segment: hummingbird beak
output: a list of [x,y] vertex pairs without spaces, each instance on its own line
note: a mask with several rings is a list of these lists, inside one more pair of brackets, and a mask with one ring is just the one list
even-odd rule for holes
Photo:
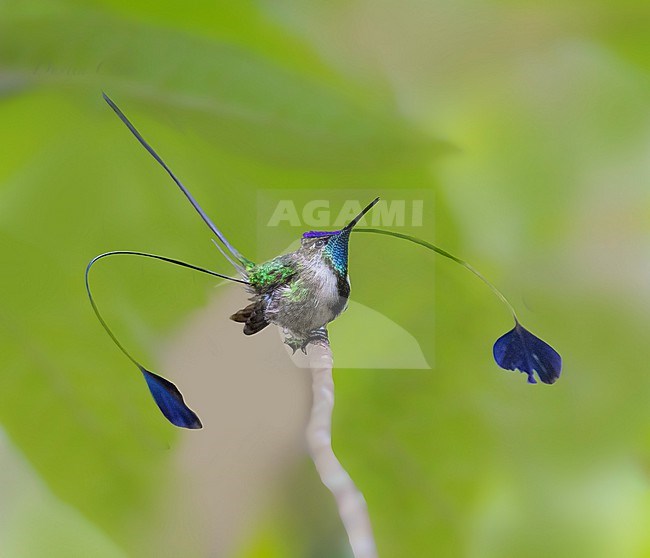
[[353,228],[366,213],[381,199],[377,197],[369,204],[349,223],[343,228],[337,231],[325,232],[327,231],[309,231],[302,234],[303,238],[326,237],[332,239],[337,237],[340,238],[349,238],[350,233]]
[[367,212],[381,199],[377,197],[362,210],[351,222],[342,229],[342,231],[350,231]]

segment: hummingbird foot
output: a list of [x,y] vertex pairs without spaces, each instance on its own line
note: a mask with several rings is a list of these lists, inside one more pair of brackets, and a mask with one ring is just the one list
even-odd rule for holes
[[286,330],[284,330],[285,336],[284,343],[290,347],[293,352],[294,355],[299,348],[306,355],[306,348],[310,340],[303,338],[294,336]]
[[310,332],[305,347],[309,344],[329,346],[329,341],[328,332],[325,326],[317,329]]
[[285,338],[284,343],[290,347],[293,351],[294,355],[299,348],[304,354],[307,354],[307,347],[311,344],[328,346],[329,342],[328,333],[326,327],[323,327],[309,332],[307,337],[297,337],[287,330],[284,330]]

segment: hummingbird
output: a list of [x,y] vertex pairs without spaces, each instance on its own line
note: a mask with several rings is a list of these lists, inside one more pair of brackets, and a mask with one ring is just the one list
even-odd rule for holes
[[346,309],[350,293],[350,283],[348,273],[348,248],[351,231],[364,215],[379,201],[378,197],[371,202],[348,224],[339,231],[309,231],[302,235],[300,248],[288,254],[279,256],[259,265],[250,264],[239,270],[249,282],[247,288],[252,294],[251,303],[231,316],[231,320],[245,324],[243,329],[244,335],[253,335],[271,324],[275,324],[284,330],[285,342],[295,351],[300,348],[305,354],[308,344],[327,341],[327,324],[335,319]]
[[112,100],[104,93],[104,99],[138,141],[169,175],[216,237],[215,245],[241,276],[236,278],[175,259],[150,253],[123,250],[103,253],[92,259],[86,267],[85,284],[90,303],[100,323],[117,347],[141,372],[157,405],[166,418],[176,426],[193,429],[203,428],[200,419],[185,403],[182,394],[172,382],[148,370],[128,352],[109,327],[101,314],[90,289],[89,271],[97,261],[110,256],[125,255],[147,257],[244,285],[249,294],[251,303],[231,316],[232,321],[244,324],[243,333],[251,336],[273,323],[281,328],[287,345],[295,352],[299,349],[306,353],[310,344],[328,343],[327,325],[335,319],[346,309],[350,293],[348,270],[348,252],[350,235],[353,231],[384,235],[408,241],[434,252],[462,266],[486,284],[508,309],[514,319],[515,327],[497,340],[493,347],[493,356],[499,366],[508,370],[517,370],[527,374],[529,383],[536,383],[535,373],[543,383],[552,384],[559,378],[562,366],[561,356],[549,345],[523,327],[513,307],[503,294],[475,268],[467,262],[429,242],[407,234],[382,229],[354,227],[380,199],[376,198],[342,229],[333,231],[308,231],[302,235],[300,247],[293,252],[276,257],[261,264],[256,264],[241,254],[226,238],[204,211],[189,191]]

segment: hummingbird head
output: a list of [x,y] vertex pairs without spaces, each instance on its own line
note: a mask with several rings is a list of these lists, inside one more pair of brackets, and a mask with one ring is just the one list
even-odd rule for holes
[[364,215],[379,201],[379,196],[369,204],[349,223],[343,229],[336,231],[311,231],[303,233],[301,244],[301,249],[312,253],[321,257],[330,264],[337,274],[343,276],[347,275],[348,263],[348,246],[350,234],[353,228]]

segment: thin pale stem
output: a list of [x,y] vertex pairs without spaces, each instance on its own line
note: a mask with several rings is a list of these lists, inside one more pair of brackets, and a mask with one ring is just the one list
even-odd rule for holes
[[310,362],[312,377],[313,400],[311,414],[307,430],[307,439],[311,456],[322,482],[333,494],[355,558],[377,558],[377,552],[367,507],[365,499],[335,455],[331,443],[331,426],[334,401],[334,386],[332,373],[333,361],[329,344],[324,341],[309,346]]

